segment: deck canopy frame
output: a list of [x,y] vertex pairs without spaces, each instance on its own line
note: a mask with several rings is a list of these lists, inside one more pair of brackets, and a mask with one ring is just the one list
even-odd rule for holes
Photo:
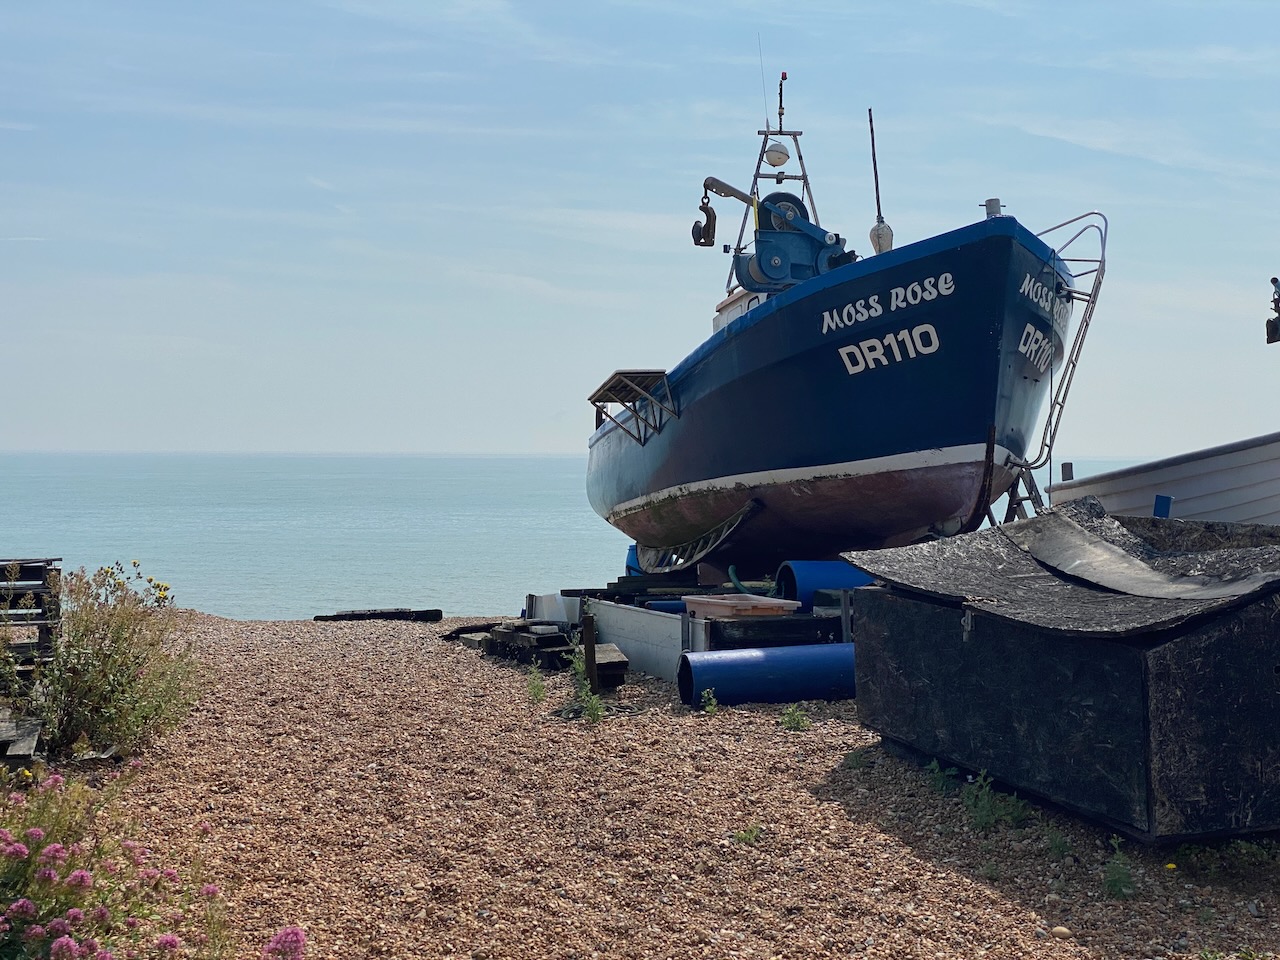
[[[614,423],[640,445],[644,445],[650,437],[660,432],[669,418],[679,419],[679,412],[673,398],[666,370],[617,370],[587,398],[597,411],[596,426],[601,426],[606,419]],[[630,415],[629,420],[615,416],[609,405],[618,405]]]

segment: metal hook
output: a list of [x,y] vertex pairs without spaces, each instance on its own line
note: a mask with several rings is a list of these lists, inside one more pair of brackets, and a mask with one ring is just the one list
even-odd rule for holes
[[711,206],[709,194],[705,191],[699,208],[705,218],[705,224],[701,221],[695,221],[692,230],[693,243],[699,246],[712,246],[715,242],[716,215],[714,210]]

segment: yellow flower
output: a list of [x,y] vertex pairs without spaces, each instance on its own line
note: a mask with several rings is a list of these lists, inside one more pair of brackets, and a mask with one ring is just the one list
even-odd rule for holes
[[1168,870],[1176,870],[1176,863],[1167,863],[1164,867]]

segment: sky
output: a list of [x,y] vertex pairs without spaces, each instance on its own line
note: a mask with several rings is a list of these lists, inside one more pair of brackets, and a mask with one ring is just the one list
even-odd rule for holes
[[[1060,431],[1055,458],[1164,456],[1278,430],[1280,345],[1265,345],[1271,278],[1280,270],[1280,4],[1267,0],[1042,3],[1038,0],[906,0],[505,2],[498,0],[233,0],[211,3],[0,0],[0,371],[9,408],[0,428],[0,451],[170,451],[583,453],[595,420],[586,396],[616,368],[671,368],[709,334],[729,260],[689,242],[705,175],[749,185],[767,102],[775,110],[778,72],[787,70],[787,126],[799,129],[822,220],[863,253],[875,213],[866,112],[874,107],[882,202],[898,246],[978,220],[988,196],[1034,231],[1095,209],[1110,220],[1106,279]],[[718,200],[722,226],[736,226],[736,204]]]

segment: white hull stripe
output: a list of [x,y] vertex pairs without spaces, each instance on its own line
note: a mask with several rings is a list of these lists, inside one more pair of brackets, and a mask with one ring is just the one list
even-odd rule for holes
[[[619,504],[610,513],[610,520],[633,513],[659,501],[701,493],[745,487],[753,488],[784,485],[800,482],[827,480],[913,470],[921,470],[983,462],[986,454],[986,444],[969,444],[954,447],[933,449],[835,464],[748,473],[681,484]],[[1012,457],[1011,451],[997,445],[993,455],[997,465]]]

